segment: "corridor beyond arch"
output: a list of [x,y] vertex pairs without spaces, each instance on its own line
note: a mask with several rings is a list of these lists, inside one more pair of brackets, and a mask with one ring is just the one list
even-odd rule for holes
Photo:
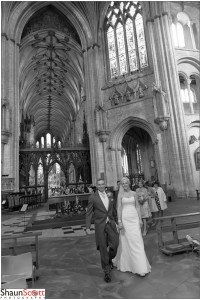
[[143,119],[136,117],[129,117],[125,119],[119,124],[117,126],[112,132],[110,135],[109,140],[109,148],[113,150],[121,149],[121,146],[123,138],[126,133],[130,128],[135,127],[139,127],[143,129],[150,135],[153,144],[154,143],[157,141],[157,136],[152,125],[150,123]]

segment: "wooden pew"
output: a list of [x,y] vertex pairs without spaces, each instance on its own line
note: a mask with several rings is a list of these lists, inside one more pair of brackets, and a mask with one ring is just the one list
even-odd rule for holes
[[15,255],[28,252],[35,252],[35,263],[37,270],[39,267],[39,250],[38,239],[42,234],[42,232],[36,232],[34,233],[27,233],[17,234],[9,236],[2,236],[1,239],[1,247],[2,255],[8,255],[10,254],[10,250],[12,255]]
[[23,204],[28,204],[29,209],[30,207],[34,208],[41,204],[43,202],[42,195],[41,193],[36,194],[24,195],[24,193],[11,193],[8,197],[8,208],[11,209],[19,209],[21,208]]
[[[166,254],[168,255],[172,255],[175,253],[179,253],[192,250],[191,249],[191,247],[185,238],[180,239],[178,233],[181,230],[183,230],[195,228],[199,228],[200,226],[200,221],[199,217],[197,217],[201,214],[198,212],[195,213],[183,214],[167,216],[154,219],[158,221],[157,228],[156,228],[158,239],[158,245],[161,251]],[[168,232],[172,233],[172,239],[170,240],[164,241],[164,233],[168,233]],[[191,218],[190,222],[186,219]],[[186,236],[188,233],[188,231],[186,231]],[[180,222],[177,221],[180,220]],[[191,220],[194,219],[193,221]]]

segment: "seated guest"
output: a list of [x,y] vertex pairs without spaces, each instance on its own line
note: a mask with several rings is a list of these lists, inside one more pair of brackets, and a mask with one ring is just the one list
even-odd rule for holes
[[135,181],[133,185],[132,186],[132,191],[137,191],[135,190],[139,188],[139,184],[137,179],[135,179]]

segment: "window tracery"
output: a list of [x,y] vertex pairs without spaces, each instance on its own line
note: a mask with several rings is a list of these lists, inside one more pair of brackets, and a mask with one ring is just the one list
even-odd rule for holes
[[116,1],[111,3],[109,7],[106,18],[106,31],[108,56],[110,69],[110,75],[112,79],[116,77],[143,69],[148,66],[148,62],[144,30],[142,12],[142,8],[139,2],[131,1],[126,1],[122,2]]
[[143,173],[142,162],[141,151],[139,146],[137,143],[136,148],[137,165],[138,173],[141,174]]
[[197,81],[194,75],[192,75],[188,78],[184,78],[184,76],[180,74],[179,73],[180,87],[180,91],[181,99],[183,104],[184,110],[185,113],[189,113],[193,114],[197,112],[199,109],[199,105],[198,98],[196,97],[200,97],[196,94],[198,93],[198,88],[196,82]]

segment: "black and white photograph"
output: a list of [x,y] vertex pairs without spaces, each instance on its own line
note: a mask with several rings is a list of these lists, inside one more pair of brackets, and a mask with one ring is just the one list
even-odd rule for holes
[[90,299],[200,299],[200,1],[1,1],[1,300]]

